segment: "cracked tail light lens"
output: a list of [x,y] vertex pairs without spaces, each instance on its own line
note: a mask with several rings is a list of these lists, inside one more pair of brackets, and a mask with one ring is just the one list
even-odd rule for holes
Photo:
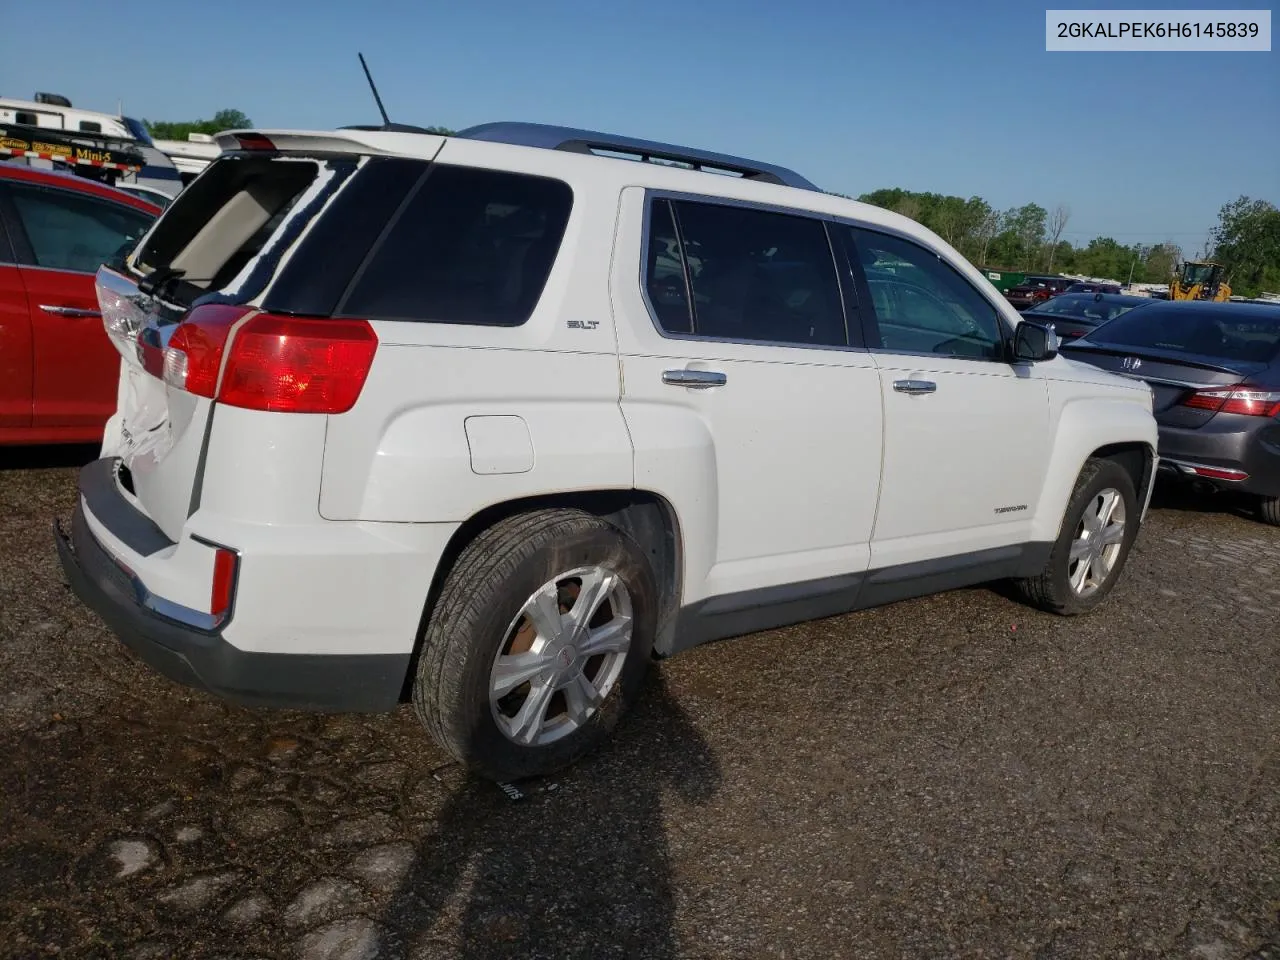
[[1250,416],[1273,417],[1280,413],[1280,392],[1258,390],[1242,385],[1220,389],[1198,391],[1184,400],[1182,405],[1197,409]]
[[135,362],[139,360],[137,337],[146,322],[146,313],[130,296],[106,282],[100,272],[95,282],[96,294],[105,330],[112,344],[125,359]]

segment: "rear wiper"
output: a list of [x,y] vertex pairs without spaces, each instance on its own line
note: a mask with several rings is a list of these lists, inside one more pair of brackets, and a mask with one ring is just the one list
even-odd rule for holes
[[185,270],[167,266],[158,268],[138,282],[137,286],[140,292],[153,296],[164,291],[173,282],[185,276]]

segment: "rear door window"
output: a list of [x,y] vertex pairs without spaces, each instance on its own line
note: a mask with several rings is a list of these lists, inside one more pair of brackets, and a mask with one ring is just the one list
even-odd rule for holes
[[[646,288],[660,324],[667,333],[693,333],[698,336],[737,341],[753,341],[802,346],[845,346],[849,344],[835,261],[822,220],[732,205],[679,200],[669,201],[670,212],[662,212],[668,201],[658,200],[651,213]],[[682,256],[693,301],[691,314],[683,305],[685,278],[674,273],[675,258]]]
[[561,245],[573,200],[571,188],[563,181],[531,175],[437,164],[407,202],[376,249],[337,312],[366,319],[507,326],[517,326],[527,321],[538,302]]
[[154,220],[150,215],[123,205],[59,189],[12,183],[8,187],[21,226],[29,242],[35,265],[52,269],[92,273],[103,263],[127,252],[139,241]]

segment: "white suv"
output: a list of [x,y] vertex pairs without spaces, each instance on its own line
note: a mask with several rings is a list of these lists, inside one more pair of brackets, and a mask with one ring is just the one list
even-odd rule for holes
[[219,136],[225,153],[182,193],[125,261],[104,265],[97,280],[105,325],[122,356],[118,411],[109,423],[101,458],[84,469],[69,534],[57,528],[60,558],[74,588],[141,657],[168,676],[244,703],[330,710],[389,710],[410,697],[426,728],[455,756],[482,774],[504,780],[553,770],[604,739],[638,691],[649,660],[699,643],[993,579],[1015,578],[1036,605],[1068,615],[1094,608],[1113,587],[1145,513],[1157,457],[1149,387],[1057,356],[1053,331],[1020,319],[982,275],[935,235],[906,218],[822,192],[789,170],[663,144],[527,124],[491,124],[450,137],[361,127],[328,132],[239,132]]

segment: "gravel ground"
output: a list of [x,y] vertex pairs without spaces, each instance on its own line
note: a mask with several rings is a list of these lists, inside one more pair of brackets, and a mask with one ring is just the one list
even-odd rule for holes
[[72,508],[78,451],[6,453],[0,498],[0,957],[168,958],[733,957],[1101,957],[1280,958],[1280,534],[1230,510],[1162,493],[1111,602],[1092,616],[1071,620],[1033,613],[992,588],[968,590],[700,648],[655,668],[649,691],[610,748],[555,780],[523,784],[520,798],[466,779],[426,737],[408,710],[367,718],[243,710],[170,684],[132,659],[61,584],[48,521]]

